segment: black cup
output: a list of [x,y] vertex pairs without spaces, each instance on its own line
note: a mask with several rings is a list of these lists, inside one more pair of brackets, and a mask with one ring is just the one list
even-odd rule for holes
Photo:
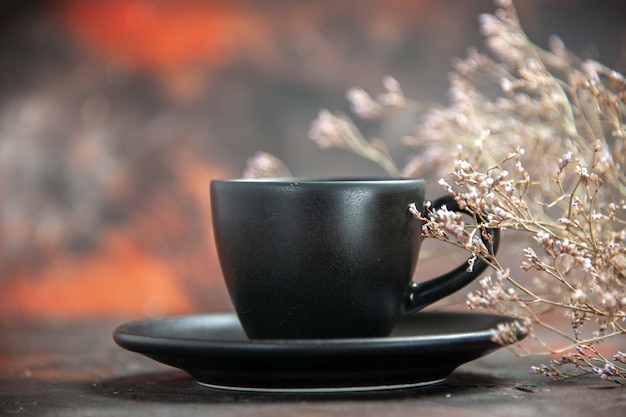
[[[236,179],[211,181],[212,219],[219,260],[231,300],[245,331],[250,338],[286,339],[383,337],[388,336],[399,316],[413,313],[463,287],[477,277],[488,265],[477,260],[472,271],[467,272],[467,262],[439,277],[420,283],[412,282],[422,241],[421,222],[409,213],[409,205],[413,202],[418,209],[424,207],[424,181],[417,179],[353,179],[347,180]],[[431,202],[434,209],[445,205],[449,209],[459,211],[458,203],[449,195]],[[490,229],[492,244],[485,241],[495,254],[499,240],[499,231]]]

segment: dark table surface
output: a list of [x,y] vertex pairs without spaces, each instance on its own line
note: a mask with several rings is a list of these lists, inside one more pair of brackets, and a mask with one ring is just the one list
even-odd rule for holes
[[111,338],[112,331],[125,320],[94,319],[79,321],[19,322],[3,323],[0,328],[0,415],[35,416],[220,416],[350,416],[473,416],[622,416],[626,411],[626,389],[591,376],[562,382],[553,382],[542,376],[528,374],[529,366],[549,359],[533,357],[520,358],[505,349],[460,367],[443,384],[416,389],[370,393],[336,394],[267,394],[239,393],[209,389],[198,385],[184,372],[155,362],[138,354],[126,351],[118,347]]

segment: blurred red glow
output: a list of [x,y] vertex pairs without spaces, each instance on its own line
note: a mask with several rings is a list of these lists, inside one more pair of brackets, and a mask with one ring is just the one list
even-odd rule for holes
[[[210,217],[209,184],[212,178],[223,176],[225,171],[217,167],[209,166],[188,151],[182,150],[173,157],[177,181],[176,188],[161,187],[122,225],[112,226],[101,231],[97,247],[85,253],[72,253],[60,248],[49,248],[44,256],[45,260],[34,265],[19,264],[5,272],[11,274],[11,279],[3,285],[0,295],[0,314],[30,317],[60,318],[94,316],[156,316],[225,308],[229,306],[215,254]],[[195,225],[187,218],[181,200],[195,212]]]
[[114,55],[125,55],[131,57],[140,63],[166,70],[176,67],[186,66],[198,61],[223,62],[227,59],[227,53],[238,35],[244,34],[251,35],[257,27],[252,17],[227,7],[225,2],[169,1],[152,2],[139,0],[139,1],[117,1],[95,2],[71,1],[62,11],[63,17],[69,26],[82,35],[84,40],[91,46]]
[[126,58],[141,68],[150,70],[157,74],[169,93],[174,97],[184,98],[191,96],[198,90],[209,69],[222,66],[232,60],[231,55],[238,45],[258,42],[263,37],[261,32],[265,29],[257,17],[250,13],[236,9],[222,1],[158,1],[152,2],[143,0],[127,1],[114,0],[102,2],[69,1],[60,12],[66,25],[87,48],[101,55]]
[[146,315],[183,312],[190,309],[189,300],[185,293],[183,282],[177,278],[175,271],[163,260],[150,256],[134,244],[125,231],[118,230],[107,233],[103,240],[103,249],[92,256],[74,258],[65,256],[60,258],[33,277],[25,270],[13,277],[11,285],[3,290],[3,307],[26,314],[45,317],[56,316],[106,315],[112,312],[123,315]]

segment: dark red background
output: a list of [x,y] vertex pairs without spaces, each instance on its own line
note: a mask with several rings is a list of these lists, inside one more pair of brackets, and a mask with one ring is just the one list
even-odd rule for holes
[[[347,110],[344,92],[356,84],[376,93],[383,75],[395,75],[411,98],[445,102],[450,61],[473,45],[483,49],[477,22],[478,14],[495,10],[492,1],[368,0],[328,1],[194,1],[190,0],[130,1],[0,1],[0,320],[16,317],[151,316],[230,308],[214,254],[207,187],[211,178],[239,176],[247,158],[260,149],[280,156],[297,176],[379,174],[378,168],[344,151],[320,151],[307,137],[307,129],[321,107]],[[625,7],[622,1],[533,0],[516,2],[523,25],[533,41],[545,46],[550,35],[559,34],[573,51],[625,71]],[[416,119],[398,116],[386,124],[364,124],[366,132],[392,139],[391,151],[401,164],[404,152],[396,140],[409,131]]]

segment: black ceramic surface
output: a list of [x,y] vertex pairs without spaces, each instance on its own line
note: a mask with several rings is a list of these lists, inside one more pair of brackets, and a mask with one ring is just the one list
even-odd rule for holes
[[[248,340],[234,312],[183,316],[134,322],[122,325],[115,330],[114,339],[123,348],[143,354],[160,362],[185,370],[201,384],[216,388],[252,391],[310,392],[360,391],[405,388],[442,382],[456,367],[503,347],[490,339],[500,323],[515,323],[514,319],[498,315],[448,312],[424,312],[402,318],[389,338],[274,340]],[[522,340],[525,335],[520,332],[517,339]]]
[[[214,233],[221,267],[230,296],[247,335],[252,338],[323,338],[388,336],[399,315],[413,313],[468,284],[484,270],[485,264],[477,262],[472,272],[467,273],[467,262],[439,278],[428,280],[417,271],[421,284],[411,284],[422,240],[421,223],[408,212],[409,205],[413,203],[420,209],[424,206],[424,181],[415,179],[383,180],[220,180],[211,182],[211,197]],[[454,211],[459,207],[452,197],[446,196],[433,202],[436,208],[445,205]],[[492,231],[494,242],[497,247],[497,231]]]

